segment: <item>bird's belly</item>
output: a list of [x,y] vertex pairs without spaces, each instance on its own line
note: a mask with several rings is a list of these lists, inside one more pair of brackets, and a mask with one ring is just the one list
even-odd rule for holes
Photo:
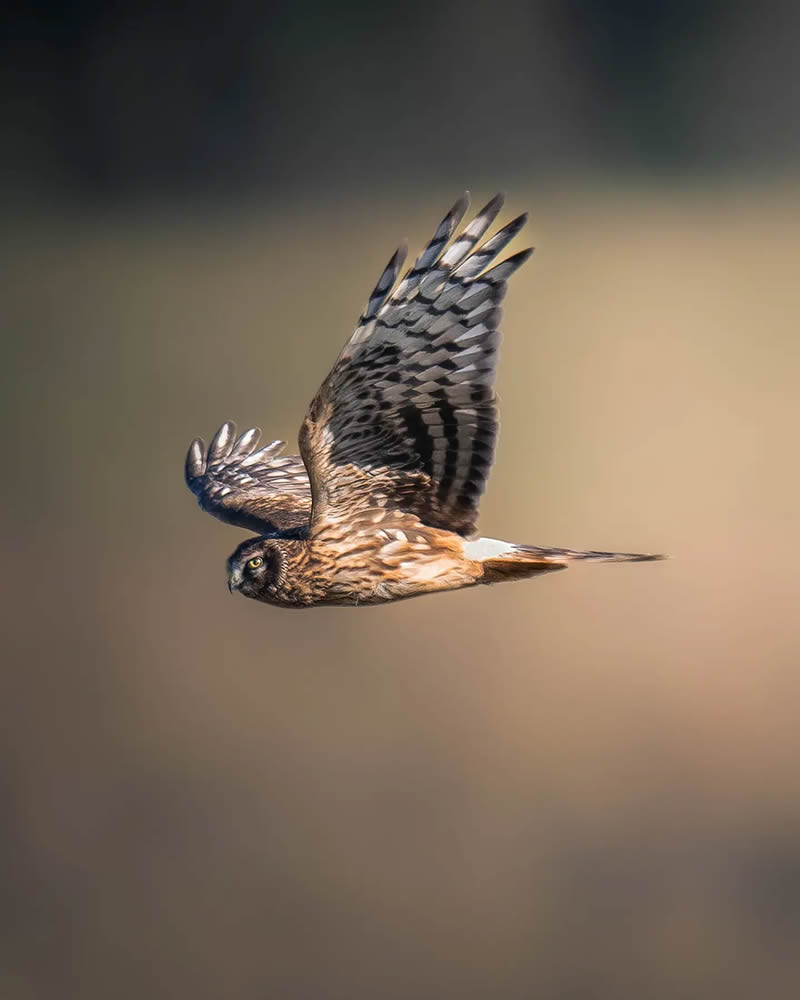
[[376,545],[375,551],[369,555],[362,554],[357,558],[348,558],[345,554],[334,560],[324,588],[325,592],[321,603],[348,606],[380,604],[438,591],[458,588],[470,585],[476,581],[468,563],[447,550],[439,552],[431,550],[385,553],[385,546]]

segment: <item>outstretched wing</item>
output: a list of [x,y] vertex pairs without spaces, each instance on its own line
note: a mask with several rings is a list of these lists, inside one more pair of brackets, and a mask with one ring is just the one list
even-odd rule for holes
[[493,459],[498,426],[494,381],[500,335],[501,303],[508,279],[533,252],[527,249],[486,270],[523,226],[527,216],[519,216],[485,243],[478,245],[503,205],[503,197],[497,194],[455,240],[451,239],[469,203],[466,193],[452,208],[419,258],[395,286],[406,252],[398,249],[383,273],[352,336],[310,406],[300,434],[301,453],[309,471],[313,497],[313,523],[351,515],[369,507],[382,506],[415,514],[426,524],[468,535],[474,531],[481,497]]
[[203,509],[226,522],[264,534],[290,532],[302,535],[307,533],[311,514],[311,494],[308,475],[299,455],[280,457],[286,443],[278,440],[256,451],[261,434],[258,428],[249,429],[236,439],[236,426],[228,421],[217,432],[207,450],[202,439],[194,439],[188,451],[185,470],[186,482]]

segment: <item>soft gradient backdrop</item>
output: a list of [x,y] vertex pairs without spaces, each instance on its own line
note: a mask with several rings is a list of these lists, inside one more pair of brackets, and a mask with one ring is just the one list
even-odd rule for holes
[[[264,9],[252,3],[171,15],[152,5],[114,14],[89,4],[17,14],[2,64],[8,142],[2,176],[3,655],[0,995],[4,1000],[146,998],[535,998],[789,1000],[800,992],[800,627],[798,623],[798,173],[800,90],[790,87],[797,16],[789,6],[575,3],[409,6],[391,13],[357,3]],[[182,483],[185,447],[229,418],[294,442],[304,409],[340,348],[390,252],[406,236],[417,251],[464,186],[480,205],[502,186],[511,213],[532,210],[525,237],[538,251],[510,285],[499,380],[504,428],[481,519],[485,533],[531,543],[670,552],[668,563],[577,567],[550,578],[369,609],[286,613],[227,595],[224,560],[243,534],[202,514]]]

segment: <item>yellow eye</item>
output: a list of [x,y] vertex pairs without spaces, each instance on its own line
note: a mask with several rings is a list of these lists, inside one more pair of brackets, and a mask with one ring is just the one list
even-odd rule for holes
[[247,565],[249,568],[256,569],[263,565],[263,558],[259,557],[254,557],[248,560]]

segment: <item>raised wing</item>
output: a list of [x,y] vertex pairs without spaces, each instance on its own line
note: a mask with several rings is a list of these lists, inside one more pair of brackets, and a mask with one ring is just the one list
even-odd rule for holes
[[354,514],[366,508],[379,506],[413,513],[428,525],[470,535],[475,529],[479,504],[493,459],[498,426],[494,381],[500,335],[498,327],[507,280],[533,252],[526,249],[485,270],[525,224],[526,215],[519,216],[485,243],[478,245],[503,205],[503,197],[497,194],[455,240],[451,239],[470,201],[466,193],[451,209],[420,256],[395,287],[406,253],[401,247],[389,261],[354,332],[311,405],[300,434],[301,453],[309,471],[313,497],[313,523]]
[[237,438],[235,425],[228,421],[217,432],[207,450],[202,439],[194,439],[187,454],[185,474],[187,483],[203,509],[224,521],[262,534],[291,533],[300,536],[307,534],[311,516],[311,494],[308,476],[300,455],[280,457],[286,443],[278,440],[256,451],[261,434],[258,428],[250,429]]

